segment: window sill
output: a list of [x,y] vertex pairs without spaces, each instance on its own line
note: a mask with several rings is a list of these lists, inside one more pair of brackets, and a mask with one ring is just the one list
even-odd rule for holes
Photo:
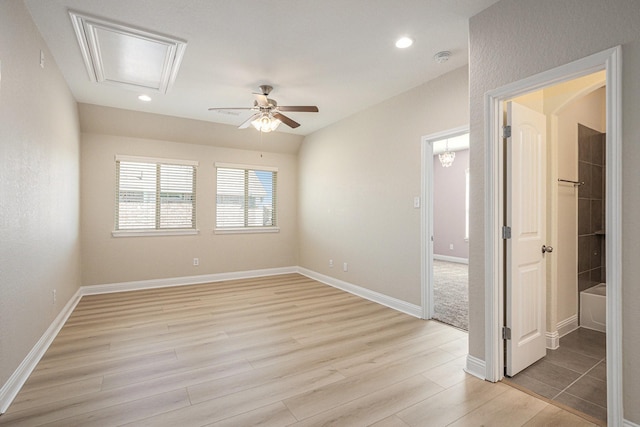
[[161,236],[174,236],[191,235],[195,235],[199,234],[199,230],[195,229],[177,229],[173,230],[120,230],[112,231],[112,237],[138,237]]
[[234,228],[228,227],[230,228],[217,228],[213,230],[214,234],[240,234],[263,233],[279,233],[280,229],[279,227],[242,227]]

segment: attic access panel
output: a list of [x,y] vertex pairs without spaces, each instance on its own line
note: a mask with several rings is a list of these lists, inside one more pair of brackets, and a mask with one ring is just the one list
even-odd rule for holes
[[79,14],[70,10],[70,15],[89,77],[93,82],[110,84],[138,91],[167,93],[175,80],[187,43],[174,38]]

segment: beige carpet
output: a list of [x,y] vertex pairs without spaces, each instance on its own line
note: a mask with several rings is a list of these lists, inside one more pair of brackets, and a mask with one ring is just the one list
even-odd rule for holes
[[461,329],[468,331],[468,265],[465,264],[434,260],[434,314],[433,318]]

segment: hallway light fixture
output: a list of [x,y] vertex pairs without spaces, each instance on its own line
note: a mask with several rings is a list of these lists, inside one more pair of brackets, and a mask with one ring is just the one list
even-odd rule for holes
[[450,167],[452,164],[455,158],[455,152],[449,151],[448,144],[448,140],[447,138],[445,150],[443,153],[439,154],[439,159],[442,166],[443,167]]

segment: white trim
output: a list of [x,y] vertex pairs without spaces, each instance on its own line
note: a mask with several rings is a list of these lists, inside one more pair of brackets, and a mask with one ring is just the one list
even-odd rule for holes
[[20,364],[0,390],[0,414],[5,413],[51,344],[56,336],[79,302],[82,295],[81,289],[78,289],[44,333]]
[[464,264],[469,264],[469,259],[467,258],[456,257],[444,255],[434,254],[433,257],[434,260],[437,260],[450,262]]
[[421,146],[421,198],[423,202],[421,212],[421,231],[420,235],[421,245],[421,298],[422,314],[421,318],[426,319],[432,318],[434,313],[433,288],[433,208],[433,160],[433,141],[428,140],[426,137],[422,137]]
[[487,379],[497,381],[503,377],[503,342],[500,335],[504,308],[502,304],[503,291],[502,258],[502,240],[499,232],[501,224],[503,202],[502,197],[502,156],[500,130],[502,101],[558,83],[566,81],[605,69],[607,74],[606,87],[607,142],[606,147],[606,219],[607,239],[606,244],[607,264],[606,268],[607,276],[607,391],[608,425],[621,425],[623,420],[622,336],[622,303],[621,299],[622,273],[622,231],[621,227],[622,175],[622,96],[621,91],[622,73],[621,47],[618,46],[570,63],[512,83],[488,92],[485,96],[485,206],[485,355]]
[[433,237],[434,233],[433,226],[433,160],[434,152],[433,143],[440,140],[461,135],[469,132],[469,125],[463,126],[422,136],[421,141],[421,194],[423,202],[423,208],[421,214],[421,295],[422,314],[421,318],[426,319],[432,318],[434,311],[433,286]]
[[161,236],[191,235],[195,235],[199,234],[199,229],[153,229],[151,230],[115,230],[111,232],[112,237],[138,237]]
[[173,159],[153,157],[137,156],[123,155],[115,154],[115,161],[129,162],[138,163],[143,163],[166,164],[172,165],[193,166],[198,167],[199,163],[198,161],[187,160],[177,159]]
[[[422,137],[422,141],[430,143],[440,140],[450,138],[464,134],[469,132],[469,125],[465,125],[454,128],[429,134]],[[433,154],[429,157],[433,162]]]
[[559,341],[560,337],[558,331],[554,331],[550,332],[548,330],[545,334],[546,344],[546,348],[549,349],[554,350],[559,348]]
[[640,427],[640,424],[637,424],[632,422],[625,419],[624,421],[623,419],[623,427]]
[[557,323],[556,328],[558,332],[560,338],[578,329],[579,328],[578,319],[578,315],[573,315],[568,318],[562,321]]
[[213,231],[214,234],[230,234],[263,233],[279,233],[281,228],[277,227],[241,227],[215,228]]
[[607,236],[606,243],[606,268],[607,300],[606,320],[607,392],[608,425],[613,426],[620,424],[624,420],[623,371],[622,328],[622,242],[623,238],[622,229],[622,93],[622,48],[618,46],[612,49],[605,62],[607,76],[606,89],[606,173],[605,212]]
[[215,162],[214,165],[217,168],[237,169],[246,170],[254,170],[263,171],[278,172],[278,167],[266,166],[249,165],[243,164],[229,163],[219,162]]
[[486,378],[486,367],[484,361],[469,354],[467,356],[466,365],[464,371],[471,375],[472,375],[483,380],[487,379]]
[[415,317],[421,318],[422,310],[420,306],[379,293],[329,276],[324,275],[302,267],[298,267],[297,272],[312,279],[355,295],[388,307]]
[[82,295],[91,295],[151,289],[178,286],[184,286],[208,283],[231,280],[270,276],[284,274],[288,274],[297,272],[296,267],[283,267],[281,268],[275,268],[223,273],[218,273],[194,276],[187,276],[171,278],[155,279],[107,284],[90,285],[81,287]]

